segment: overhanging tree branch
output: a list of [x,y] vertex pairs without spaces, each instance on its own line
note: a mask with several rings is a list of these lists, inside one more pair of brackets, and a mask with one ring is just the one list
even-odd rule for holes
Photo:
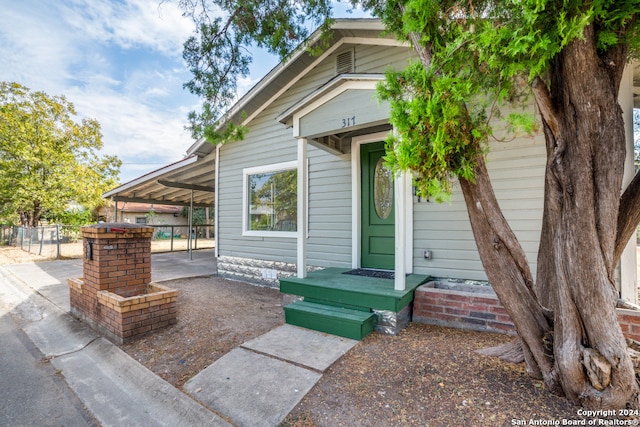
[[620,205],[618,215],[616,237],[614,251],[614,261],[618,262],[622,254],[630,239],[634,236],[637,231],[638,224],[640,223],[640,209],[637,208],[640,206],[640,174],[637,172],[633,179],[623,193],[620,199]]
[[538,108],[543,120],[546,122],[553,135],[554,139],[557,139],[559,131],[559,125],[557,119],[557,115],[547,86],[541,78],[535,77],[531,85],[532,91],[534,95]]

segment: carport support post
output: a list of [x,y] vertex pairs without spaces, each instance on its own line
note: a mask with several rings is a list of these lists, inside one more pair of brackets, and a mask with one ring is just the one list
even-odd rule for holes
[[193,197],[194,191],[192,188],[191,193],[190,199],[189,220],[188,242],[189,260],[192,260],[192,242],[193,238],[192,234],[193,226]]
[[42,227],[41,232],[40,241],[40,245],[38,255],[42,255],[42,251],[44,242],[44,239],[45,227]]
[[307,226],[306,220],[307,204],[307,171],[308,167],[307,154],[307,138],[299,138],[298,143],[297,190],[297,278],[305,278],[307,274],[306,257],[306,248]]

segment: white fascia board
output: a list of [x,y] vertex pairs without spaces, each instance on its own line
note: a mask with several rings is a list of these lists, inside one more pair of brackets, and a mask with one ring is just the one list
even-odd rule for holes
[[334,98],[348,90],[372,90],[376,88],[377,83],[383,79],[383,77],[374,79],[345,81],[340,85],[330,90],[319,97],[293,114],[293,137],[300,137],[299,133],[300,125],[300,119],[303,117]]
[[384,75],[380,74],[343,74],[336,77],[323,86],[303,98],[290,107],[276,118],[276,120],[284,123],[292,119],[293,116],[307,106],[313,104],[317,106],[322,104],[327,101],[317,104],[318,98],[324,98],[329,94],[335,94],[328,99],[330,99],[349,89],[375,89],[376,84],[384,79]]
[[210,143],[205,139],[207,138],[200,138],[190,146],[187,150],[187,156],[189,156],[193,154],[199,150],[202,146]]
[[383,31],[386,29],[382,21],[383,20],[372,18],[343,18],[341,19],[335,19],[332,25],[332,29],[337,30],[376,30]]

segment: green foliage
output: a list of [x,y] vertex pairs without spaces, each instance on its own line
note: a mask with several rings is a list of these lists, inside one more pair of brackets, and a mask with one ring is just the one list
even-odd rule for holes
[[283,58],[305,40],[311,29],[321,25],[328,28],[332,2],[325,0],[298,1],[280,0],[244,0],[240,1],[214,0],[205,1],[191,0],[180,0],[179,4],[185,14],[193,19],[197,27],[196,33],[184,43],[183,56],[192,74],[193,78],[183,86],[202,99],[202,109],[189,115],[193,138],[205,137],[212,142],[224,141],[243,136],[238,131],[238,124],[219,129],[220,119],[228,107],[237,100],[237,79],[248,75],[252,58],[246,48],[252,45],[263,48]]
[[84,209],[68,209],[63,212],[56,218],[50,219],[54,222],[57,222],[65,225],[82,226],[93,223],[95,219],[91,211]]
[[[389,28],[415,43],[418,52],[425,52],[420,59],[405,70],[388,72],[386,82],[379,89],[380,96],[391,103],[391,120],[395,133],[388,141],[386,159],[394,168],[413,171],[418,178],[416,184],[421,194],[444,201],[450,193],[452,178],[461,178],[473,181],[473,169],[476,156],[485,153],[497,119],[501,119],[501,128],[512,134],[531,133],[539,128],[534,115],[520,110],[526,106],[529,83],[536,77],[549,79],[553,71],[549,65],[572,40],[583,37],[586,26],[593,25],[597,30],[597,45],[603,58],[607,51],[623,43],[637,43],[637,26],[635,16],[640,6],[640,1],[553,2],[545,0],[499,1],[410,0],[397,3],[398,7],[384,9],[381,15]],[[505,117],[501,117],[500,109],[506,108],[513,110]]]
[[[214,145],[221,144],[228,142],[242,140],[247,132],[247,128],[242,125],[238,125],[232,122],[227,122],[221,129],[210,126],[205,126],[201,129],[202,135],[208,141]],[[241,114],[241,118],[245,116],[245,114]]]
[[379,94],[382,99],[391,101],[390,121],[394,124],[395,135],[388,139],[386,161],[396,169],[411,170],[417,173],[420,179],[417,181],[419,193],[424,196],[431,196],[440,201],[447,199],[451,189],[450,181],[452,176],[460,176],[473,180],[473,171],[474,159],[483,150],[480,142],[486,140],[489,129],[486,125],[486,118],[482,109],[471,111],[467,110],[462,100],[469,96],[470,85],[463,79],[453,76],[442,76],[435,78],[425,71],[421,63],[415,62],[402,72],[388,72],[385,84],[379,87]]
[[75,201],[90,211],[103,203],[101,196],[105,191],[116,185],[121,162],[114,156],[98,156],[97,151],[102,148],[100,127],[97,121],[90,119],[76,120],[75,107],[63,96],[51,97],[42,92],[35,92],[16,83],[0,82],[0,218],[12,222],[19,217],[22,224],[36,226],[42,214],[53,220],[63,217],[70,202]]
[[152,210],[145,214],[146,222],[146,224],[151,225],[159,225],[163,223],[158,220],[159,215],[154,211]]
[[[194,207],[193,211],[192,220],[193,225],[203,225],[207,224],[206,209],[202,207]],[[209,223],[212,224],[214,219],[214,209],[212,206],[209,210]],[[182,212],[182,216],[188,218],[189,214],[189,207],[183,207]]]

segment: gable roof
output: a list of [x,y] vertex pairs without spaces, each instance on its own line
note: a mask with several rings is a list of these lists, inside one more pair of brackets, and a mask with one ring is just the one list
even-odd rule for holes
[[[316,31],[286,59],[280,63],[267,74],[234,105],[227,112],[221,121],[221,128],[229,121],[239,124],[248,122],[268,106],[282,93],[298,81],[317,64],[344,44],[362,42],[374,40],[376,44],[397,46],[404,45],[391,35],[383,35],[385,28],[381,19],[365,18],[350,19],[336,19],[332,26],[332,33],[329,43],[329,47],[319,56],[310,55],[306,46],[315,46],[319,43],[320,31]],[[188,155],[195,154],[200,155],[207,154],[213,151],[214,147],[202,138],[192,145],[187,151]],[[246,119],[240,118],[246,113]]]

